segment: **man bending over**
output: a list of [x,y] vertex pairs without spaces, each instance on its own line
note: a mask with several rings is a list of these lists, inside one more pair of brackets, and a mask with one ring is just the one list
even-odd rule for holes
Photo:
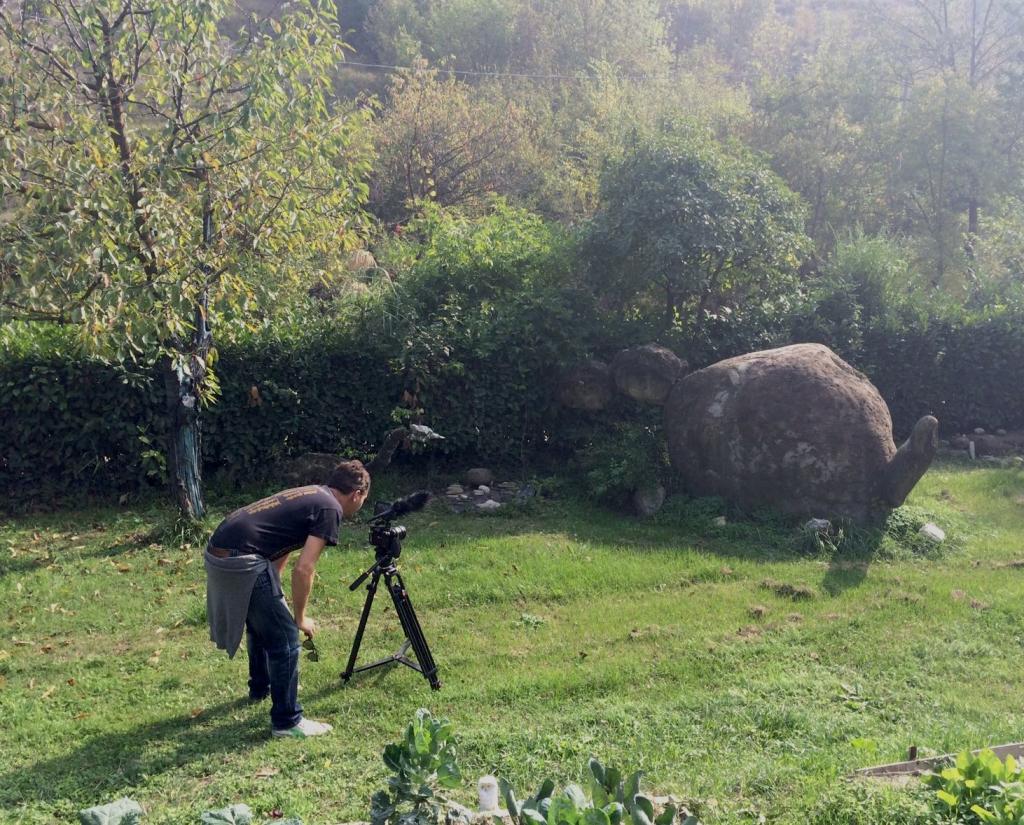
[[[256,702],[270,696],[272,736],[308,737],[328,733],[333,726],[304,718],[298,696],[299,630],[312,639],[316,625],[306,612],[317,562],[325,546],[337,544],[341,519],[357,514],[369,493],[370,476],[360,461],[344,461],[331,472],[325,484],[288,489],[236,510],[223,520],[211,536],[204,556],[207,575],[207,612],[212,640],[233,659],[245,628],[249,661],[249,697]],[[291,552],[302,548],[291,574],[292,612],[285,601],[280,578]]]

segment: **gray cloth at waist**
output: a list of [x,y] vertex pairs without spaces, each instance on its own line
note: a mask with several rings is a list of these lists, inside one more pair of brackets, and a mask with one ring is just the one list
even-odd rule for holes
[[207,576],[207,617],[210,629],[210,638],[218,648],[226,650],[229,657],[233,658],[240,644],[245,626],[252,590],[257,578],[265,571],[269,572],[277,596],[283,593],[278,568],[266,558],[256,554],[240,554],[235,550],[228,558],[220,558],[210,553],[208,548],[203,554]]

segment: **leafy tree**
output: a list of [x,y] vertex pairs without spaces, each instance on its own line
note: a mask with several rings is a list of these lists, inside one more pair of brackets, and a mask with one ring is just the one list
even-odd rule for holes
[[5,208],[0,220],[0,316],[77,325],[82,343],[116,358],[162,365],[169,422],[168,466],[173,492],[184,514],[202,515],[199,410],[216,395],[212,330],[222,323],[225,333],[263,311],[303,274],[325,268],[353,240],[367,191],[358,117],[329,110],[329,67],[342,56],[335,11],[325,2],[306,0],[276,21],[250,22],[233,42],[220,35],[217,25],[233,7],[227,0],[179,0],[169,4],[136,0],[43,0],[0,8],[0,63],[7,78],[0,95],[0,196]]
[[[862,38],[857,38],[845,21],[837,21],[796,70],[787,65],[764,73],[752,89],[754,113],[748,139],[751,145],[771,156],[773,168],[809,203],[807,230],[817,245],[822,258],[832,245],[838,228],[864,226],[878,232],[890,222],[888,199],[892,150],[889,124],[897,117],[878,51]],[[796,36],[790,31],[784,42],[791,42]]]
[[415,201],[433,201],[444,206],[482,207],[489,192],[521,197],[535,188],[529,113],[491,85],[472,86],[449,75],[441,77],[436,70],[424,67],[398,75],[391,85],[388,104],[372,128],[377,159],[373,179],[371,205],[375,213],[387,222],[401,223],[413,214]]
[[907,219],[930,240],[935,286],[943,285],[957,258],[962,258],[969,279],[975,275],[974,261],[983,210],[1003,198],[1017,183],[1024,139],[1024,109],[1018,81],[1024,71],[1024,10],[1018,0],[924,0],[910,4],[872,4],[871,22],[891,68],[890,76],[900,90],[901,113],[895,124],[897,135],[894,177]]
[[601,204],[587,231],[587,249],[596,286],[608,300],[629,312],[650,314],[661,305],[663,331],[676,330],[691,342],[697,340],[709,318],[743,304],[760,302],[792,288],[806,244],[802,208],[796,196],[758,160],[743,152],[728,153],[709,137],[676,129],[654,137],[638,136],[621,157],[610,163],[601,179]]

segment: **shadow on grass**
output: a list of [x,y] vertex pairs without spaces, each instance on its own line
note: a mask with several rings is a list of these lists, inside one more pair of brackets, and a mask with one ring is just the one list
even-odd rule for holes
[[[679,500],[652,518],[643,519],[604,508],[590,502],[574,501],[565,507],[562,502],[529,507],[518,517],[514,509],[493,515],[467,514],[455,517],[444,526],[449,535],[456,534],[460,541],[523,535],[555,529],[581,542],[609,545],[646,553],[676,554],[692,550],[731,562],[742,561],[766,565],[789,562],[827,559],[829,564],[820,586],[825,593],[835,596],[864,583],[873,560],[879,557],[886,539],[883,527],[863,528],[845,526],[847,539],[834,548],[827,544],[816,545],[812,537],[800,530],[800,520],[787,519],[768,513],[740,513],[715,500]],[[418,539],[418,525],[410,525],[411,537]],[[723,514],[728,519],[724,525],[716,524],[714,520]],[[432,541],[434,536],[424,536],[423,541]]]
[[837,596],[847,590],[860,586],[866,578],[871,559],[869,556],[860,555],[847,558],[840,552],[833,555],[828,568],[822,580],[821,586],[824,591],[832,596]]
[[[0,579],[10,575],[26,574],[45,569],[52,564],[65,564],[70,560],[61,558],[61,549],[53,551],[35,552],[23,558],[19,556],[12,559],[0,559]],[[114,558],[139,549],[145,545],[137,539],[130,537],[117,543],[87,550],[76,550],[72,562],[105,559]]]
[[251,747],[264,738],[255,729],[253,713],[241,719],[232,719],[230,714],[248,706],[248,699],[242,698],[206,708],[196,719],[189,714],[170,717],[115,733],[94,735],[82,741],[64,754],[11,770],[0,776],[0,806],[14,807],[20,801],[54,802],[68,800],[84,808],[138,786],[151,777],[221,752],[237,752]]
[[[264,745],[270,738],[269,702],[255,706],[245,697],[206,707],[195,719],[191,713],[173,716],[116,733],[96,734],[81,742],[60,756],[13,768],[0,775],[0,808],[11,810],[27,800],[45,803],[69,803],[80,808],[92,806],[146,785],[152,777],[227,753],[238,754]],[[340,679],[303,698],[303,702],[312,702],[343,689]],[[210,773],[217,771],[217,765],[211,765]]]

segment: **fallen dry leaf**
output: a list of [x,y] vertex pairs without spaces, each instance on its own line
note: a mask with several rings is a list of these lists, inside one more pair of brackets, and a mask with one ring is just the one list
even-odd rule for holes
[[200,716],[205,710],[205,708],[200,707],[198,708],[194,708],[190,713],[190,718],[194,719]]
[[280,772],[279,769],[269,766],[265,766],[260,768],[255,772],[254,777],[258,779],[263,779],[272,777],[276,775]]
[[50,687],[41,695],[40,699],[44,700],[50,697],[56,690],[56,685]]

